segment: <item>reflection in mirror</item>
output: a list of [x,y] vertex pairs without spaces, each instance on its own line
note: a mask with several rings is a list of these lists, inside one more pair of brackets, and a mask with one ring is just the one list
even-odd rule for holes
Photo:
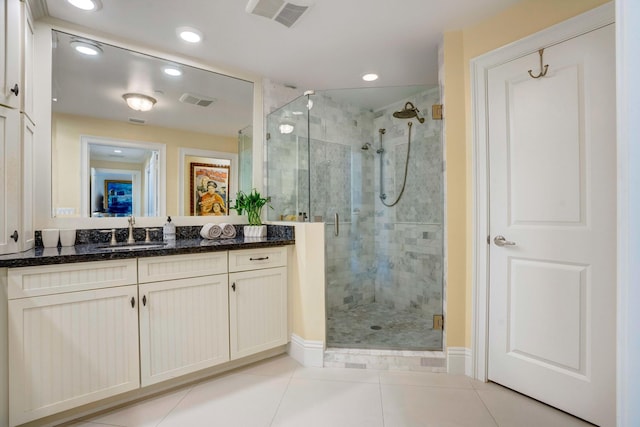
[[[163,144],[143,143],[81,137],[82,166],[81,183],[89,183],[88,188],[82,188],[82,196],[89,194],[89,198],[83,197],[81,207],[89,209],[89,216],[94,217],[151,216],[165,215],[162,207],[165,184],[163,179],[165,167],[165,148]],[[83,209],[82,216],[87,216]]]
[[[238,163],[238,154],[244,147],[239,136],[249,129],[253,119],[253,83],[231,77],[52,30],[52,212],[55,217],[97,217],[126,215],[126,211],[138,216],[190,215],[189,181],[182,179],[183,160],[179,153],[184,150],[216,152],[216,159],[230,163]],[[237,181],[242,175],[242,186],[251,187],[251,151],[243,151],[243,163],[230,169],[232,188],[238,189]],[[139,105],[133,110],[128,104],[131,92],[151,101],[147,112]],[[80,42],[87,42],[97,48],[98,54],[93,56],[82,55],[73,49]],[[168,67],[176,71],[171,75],[167,73]],[[245,134],[250,142],[251,134]]]
[[252,182],[252,176],[253,164],[252,160],[253,142],[252,135],[253,137],[253,126],[248,126],[238,132],[239,175],[238,190],[242,191],[246,193],[250,193],[253,187]]

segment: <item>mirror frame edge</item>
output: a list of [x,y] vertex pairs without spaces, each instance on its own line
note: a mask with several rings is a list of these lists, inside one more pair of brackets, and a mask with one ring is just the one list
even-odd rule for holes
[[[253,119],[252,184],[258,191],[262,191],[263,185],[264,142],[262,137],[264,120],[263,107],[263,77],[255,74],[227,69],[154,49],[109,35],[91,33],[88,29],[51,18],[45,18],[34,22],[34,57],[35,59],[33,88],[34,98],[34,115],[37,123],[36,146],[41,148],[35,152],[34,169],[41,176],[47,176],[50,185],[36,186],[34,190],[33,223],[35,231],[47,228],[67,228],[82,229],[124,227],[122,218],[89,218],[79,217],[57,218],[53,215],[52,194],[52,178],[51,103],[50,96],[51,92],[52,54],[51,31],[54,30],[73,34],[145,54],[154,56],[253,83]],[[201,225],[212,220],[209,217],[174,216],[178,225]],[[143,217],[135,219],[141,227],[163,225],[164,217]],[[224,221],[237,224],[247,223],[246,217],[235,215],[224,216]],[[38,177],[34,177],[34,182],[38,182]]]

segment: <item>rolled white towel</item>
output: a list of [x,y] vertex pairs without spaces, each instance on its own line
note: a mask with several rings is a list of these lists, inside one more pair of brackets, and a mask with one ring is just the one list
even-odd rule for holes
[[200,232],[200,234],[203,238],[208,239],[215,239],[220,237],[222,233],[222,229],[219,225],[211,223],[206,223],[202,228]]
[[228,223],[222,223],[218,225],[222,228],[222,230],[221,237],[224,238],[231,239],[236,237],[236,232],[235,228],[232,224]]

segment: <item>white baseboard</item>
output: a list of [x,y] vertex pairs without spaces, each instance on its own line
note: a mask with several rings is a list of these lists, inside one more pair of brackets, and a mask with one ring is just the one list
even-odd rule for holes
[[458,374],[472,376],[472,354],[470,349],[462,347],[447,347],[447,372],[451,374]]
[[290,356],[301,364],[306,367],[323,367],[324,363],[324,341],[317,341],[305,340],[295,334],[292,334],[290,343],[288,343],[287,352]]

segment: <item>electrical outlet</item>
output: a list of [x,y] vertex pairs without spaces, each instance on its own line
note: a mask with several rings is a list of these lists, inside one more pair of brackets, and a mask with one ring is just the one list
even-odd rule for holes
[[433,318],[433,330],[442,330],[443,328],[444,320],[442,315],[434,315]]

